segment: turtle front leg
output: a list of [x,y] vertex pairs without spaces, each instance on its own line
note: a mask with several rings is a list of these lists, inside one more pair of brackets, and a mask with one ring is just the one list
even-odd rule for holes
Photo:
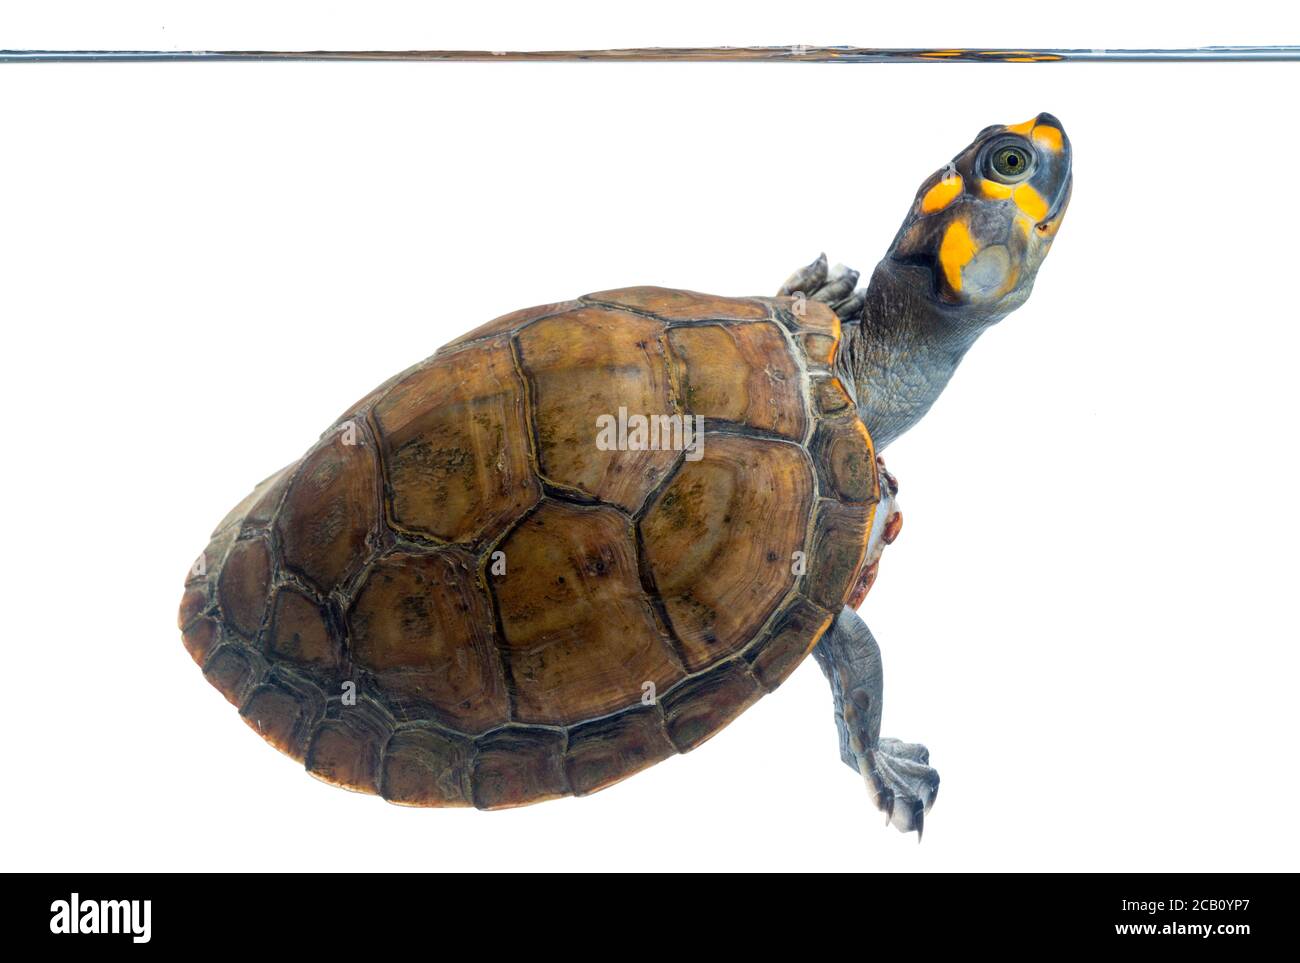
[[800,296],[825,303],[838,315],[843,323],[861,319],[867,290],[857,288],[860,272],[839,264],[829,270],[826,256],[823,252],[810,264],[797,270],[787,279],[778,292],[778,296]]
[[916,831],[919,839],[923,831],[924,817],[936,798],[940,780],[937,772],[928,765],[929,755],[925,746],[879,737],[882,704],[883,676],[879,648],[869,629],[857,613],[846,605],[813,651],[831,685],[842,760],[864,778],[876,806],[886,814],[887,821],[903,832]]

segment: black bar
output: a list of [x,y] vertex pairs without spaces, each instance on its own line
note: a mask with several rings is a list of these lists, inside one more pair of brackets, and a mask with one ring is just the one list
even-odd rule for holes
[[[1183,949],[1198,944],[1233,953],[1262,938],[1270,945],[1293,938],[1290,908],[1295,881],[1290,874],[950,874],[767,880],[754,877],[590,880],[574,875],[552,881],[354,873],[343,855],[337,872],[317,874],[68,874],[9,876],[9,935],[96,950],[115,944],[135,951],[200,949],[207,953],[256,947],[259,956],[279,947],[300,954],[323,951],[371,954],[397,937],[427,934],[429,953],[448,945],[446,933],[454,930],[460,955],[498,957],[511,942],[547,939],[582,946],[601,930],[615,936],[604,952],[619,952],[618,932],[625,932],[629,954],[649,938],[660,952],[670,952],[677,928],[716,931],[713,938],[770,940],[772,927],[786,928],[785,941],[841,939],[862,949],[922,954],[934,948],[1119,947]],[[74,893],[80,931],[117,922],[118,933],[71,933]]]

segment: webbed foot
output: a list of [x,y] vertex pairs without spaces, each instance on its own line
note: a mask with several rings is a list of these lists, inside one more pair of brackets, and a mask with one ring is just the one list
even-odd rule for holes
[[813,651],[831,685],[842,760],[863,777],[874,804],[886,815],[886,822],[903,832],[917,831],[918,841],[924,829],[924,818],[936,799],[940,781],[938,773],[929,764],[929,751],[922,745],[879,736],[883,689],[883,677],[879,648],[864,622],[851,608],[845,607]]
[[845,322],[860,319],[865,302],[866,290],[856,288],[861,273],[841,264],[829,269],[826,256],[823,252],[816,260],[794,272],[779,289],[778,296],[797,296],[801,294],[809,299],[826,303]]

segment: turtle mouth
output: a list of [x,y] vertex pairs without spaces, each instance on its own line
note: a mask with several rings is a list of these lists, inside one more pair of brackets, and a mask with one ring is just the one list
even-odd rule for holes
[[1064,127],[1054,115],[1043,111],[1032,121],[1011,129],[1028,137],[1036,147],[1041,174],[1033,177],[1044,199],[1050,198],[1046,212],[1034,225],[1039,236],[1050,237],[1055,231],[1069,203],[1072,190],[1072,148]]
[[1067,174],[1063,183],[1045,217],[1036,224],[1036,230],[1041,234],[1050,234],[1055,230],[1068,207],[1072,193],[1073,180],[1072,173],[1067,168]]

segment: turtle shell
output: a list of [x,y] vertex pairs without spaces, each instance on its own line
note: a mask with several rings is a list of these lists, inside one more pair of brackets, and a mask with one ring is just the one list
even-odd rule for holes
[[[504,807],[601,789],[674,753],[692,750],[789,676],[863,581],[881,482],[869,437],[834,369],[840,322],[825,305],[782,298],[734,299],[643,286],[510,313],[464,335],[354,404],[301,459],[264,481],[221,522],[188,578],[178,619],[189,654],[255,731],[325,781],[408,805]],[[635,416],[662,416],[657,444]],[[676,425],[702,427],[691,446]]]

